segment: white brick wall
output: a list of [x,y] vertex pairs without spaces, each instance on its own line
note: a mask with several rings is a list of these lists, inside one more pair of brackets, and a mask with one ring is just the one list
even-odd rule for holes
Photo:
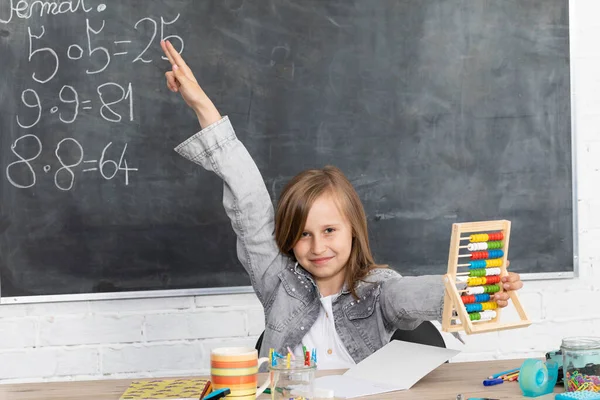
[[[1,305],[0,310],[0,382],[164,376],[208,373],[208,353],[212,348],[225,345],[244,345],[253,346],[264,325],[261,306],[254,295],[239,295],[35,304]],[[580,265],[580,278],[559,281],[529,281],[519,295],[534,325],[524,330],[499,332],[466,337],[467,344],[453,361],[540,356],[545,352],[558,347],[563,337],[573,335],[600,335],[600,310],[596,306],[600,299],[600,254],[596,254],[600,237],[600,50],[596,42],[600,34],[600,0],[571,0],[572,83],[575,95],[573,114],[576,130],[576,150],[578,198],[578,230]],[[458,346],[458,342],[449,335],[445,335],[450,346]]]
[[212,348],[232,345],[253,346],[264,327],[262,308],[254,294],[239,295],[141,299],[10,305],[0,305],[0,383],[13,382],[76,379],[92,379],[116,377],[164,376],[208,373],[208,356]]

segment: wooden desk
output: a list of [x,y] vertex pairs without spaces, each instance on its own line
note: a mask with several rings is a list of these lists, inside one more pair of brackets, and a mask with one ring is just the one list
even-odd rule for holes
[[[454,400],[457,394],[462,393],[466,397],[485,397],[504,400],[517,399],[526,399],[522,395],[517,382],[506,382],[502,384],[490,387],[483,387],[482,382],[485,377],[494,373],[521,366],[522,360],[503,360],[501,361],[492,361],[444,364],[425,377],[408,391],[391,393],[361,398],[372,400],[408,399],[431,400]],[[20,384],[0,385],[0,400],[118,400],[131,381],[132,380],[106,380],[52,383]],[[536,398],[536,400],[549,400],[554,398],[553,394]],[[342,371],[322,371],[319,375],[338,373]],[[556,386],[555,393],[562,392],[562,386]],[[269,399],[271,396],[261,396],[260,399]]]

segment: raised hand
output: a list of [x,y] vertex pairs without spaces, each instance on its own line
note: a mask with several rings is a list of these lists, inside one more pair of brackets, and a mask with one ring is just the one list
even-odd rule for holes
[[167,86],[171,91],[180,93],[186,104],[195,111],[201,126],[203,128],[221,119],[221,117],[217,109],[198,83],[193,73],[181,56],[172,45],[169,41],[161,41],[161,46],[166,56],[171,64],[171,71],[167,71],[165,74],[167,82]]

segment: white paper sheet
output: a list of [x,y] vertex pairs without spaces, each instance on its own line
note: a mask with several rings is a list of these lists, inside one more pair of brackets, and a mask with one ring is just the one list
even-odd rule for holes
[[378,394],[398,390],[407,390],[431,371],[460,352],[459,350],[429,346],[394,340],[365,359],[342,375],[321,377],[316,379],[315,386],[320,388],[333,389],[336,397],[343,398],[349,398]]
[[351,399],[357,397],[366,396],[400,390],[404,388],[385,385],[371,382],[361,379],[353,378],[343,375],[331,375],[317,378],[315,382],[316,387],[320,389],[325,388],[331,390],[336,398]]

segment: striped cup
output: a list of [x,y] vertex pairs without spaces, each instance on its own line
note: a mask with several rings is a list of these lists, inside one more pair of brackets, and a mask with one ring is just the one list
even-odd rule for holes
[[224,347],[211,350],[211,379],[212,385],[214,390],[229,388],[232,393],[226,397],[235,400],[254,400],[268,387],[269,383],[268,378],[258,390],[257,387],[257,374],[260,365],[269,359],[265,357],[258,359],[258,353],[256,349],[248,347]]

